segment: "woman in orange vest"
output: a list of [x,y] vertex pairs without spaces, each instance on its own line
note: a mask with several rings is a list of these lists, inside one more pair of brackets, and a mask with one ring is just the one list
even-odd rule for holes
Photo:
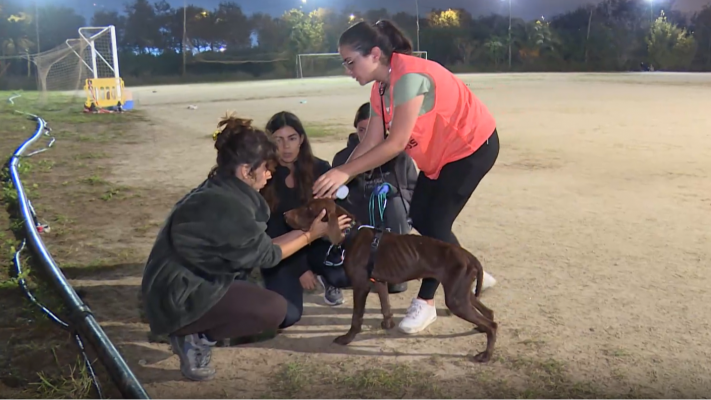
[[[339,50],[348,73],[362,86],[373,82],[370,98],[371,118],[364,138],[344,165],[331,169],[314,182],[314,197],[333,197],[338,188],[360,174],[382,165],[397,156],[403,149],[414,159],[420,171],[411,202],[410,216],[414,227],[420,234],[455,244],[460,244],[452,231],[453,223],[482,179],[494,165],[499,153],[499,142],[495,120],[486,107],[461,80],[438,63],[412,56],[412,44],[392,22],[382,20],[373,25],[361,22],[350,27],[340,37]],[[420,332],[436,320],[434,296],[440,282],[434,279],[424,279],[419,292],[398,328],[405,333]],[[492,287],[497,281],[486,272],[482,284],[484,288]],[[385,136],[385,125],[389,134]]]

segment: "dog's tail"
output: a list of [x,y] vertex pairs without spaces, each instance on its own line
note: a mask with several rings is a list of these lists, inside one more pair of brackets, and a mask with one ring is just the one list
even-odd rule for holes
[[473,254],[469,254],[470,259],[470,263],[476,270],[476,278],[475,289],[474,294],[475,298],[478,298],[482,289],[483,281],[484,271],[483,267],[481,263]]

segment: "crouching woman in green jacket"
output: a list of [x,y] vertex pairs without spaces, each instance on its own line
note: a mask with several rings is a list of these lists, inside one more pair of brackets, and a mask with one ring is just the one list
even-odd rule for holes
[[[265,232],[270,213],[268,205],[259,192],[271,177],[270,169],[276,164],[276,146],[264,132],[251,127],[251,121],[228,116],[219,123],[221,130],[216,136],[217,162],[205,181],[189,193],[174,206],[158,235],[143,273],[142,291],[146,313],[152,333],[160,335],[169,335],[172,351],[180,357],[182,375],[192,380],[205,380],[213,377],[216,371],[210,367],[210,342],[258,334],[262,331],[288,327],[299,320],[300,312],[280,295],[244,280],[253,268],[270,268],[326,234],[327,223],[317,218],[308,232],[294,231],[272,239]],[[345,230],[350,221],[343,217],[338,223]]]

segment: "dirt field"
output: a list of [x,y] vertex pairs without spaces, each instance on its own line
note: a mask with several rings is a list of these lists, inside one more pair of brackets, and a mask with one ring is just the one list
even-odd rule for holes
[[[314,137],[316,155],[329,161],[343,147],[357,106],[368,100],[368,90],[347,79],[333,79],[133,88],[137,106],[150,117],[124,140],[104,143],[101,164],[109,168],[103,176],[112,186],[132,188],[134,201],[114,202],[105,224],[76,246],[93,245],[123,256],[127,262],[112,266],[93,260],[94,268],[75,268],[70,276],[153,398],[339,397],[704,397],[711,387],[709,322],[710,285],[711,167],[711,75],[655,74],[569,74],[469,75],[461,76],[497,117],[501,146],[501,156],[455,224],[455,234],[500,282],[483,296],[483,302],[494,310],[500,327],[494,361],[481,366],[469,359],[484,348],[485,336],[471,334],[471,325],[445,313],[441,289],[437,297],[440,318],[424,333],[413,336],[381,331],[378,296],[369,296],[364,332],[348,348],[332,344],[332,339],[348,330],[352,302],[348,291],[346,305],[334,308],[323,305],[320,293],[309,295],[303,319],[275,339],[251,345],[214,349],[213,360],[219,375],[210,383],[186,382],[178,372],[178,361],[166,344],[147,342],[147,326],[141,322],[134,298],[140,284],[141,268],[160,224],[174,202],[203,179],[215,160],[210,135],[219,117],[231,109],[263,125],[271,114],[285,109],[298,114]],[[413,281],[405,294],[390,296],[398,320],[420,285]]]

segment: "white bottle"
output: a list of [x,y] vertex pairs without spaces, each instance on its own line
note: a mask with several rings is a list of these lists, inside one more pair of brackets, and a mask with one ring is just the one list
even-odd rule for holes
[[343,185],[344,186],[340,186],[336,192],[336,197],[341,200],[345,199],[348,195],[349,193],[349,189],[347,186]]

